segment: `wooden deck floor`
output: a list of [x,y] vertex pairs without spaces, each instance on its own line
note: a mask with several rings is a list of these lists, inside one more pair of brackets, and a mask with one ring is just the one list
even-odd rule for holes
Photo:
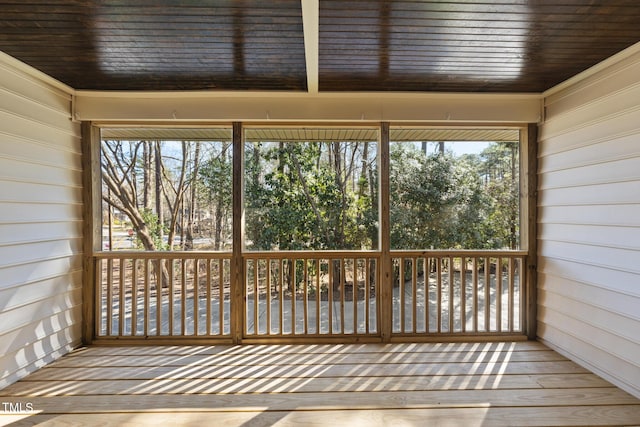
[[22,413],[10,413],[0,406],[0,424],[27,425],[38,423],[57,425],[213,425],[220,426],[305,425],[358,426],[452,425],[475,426],[523,425],[640,425],[640,401],[537,342],[493,343],[310,345],[160,347],[93,347],[78,350],[0,392],[0,401],[27,410]]

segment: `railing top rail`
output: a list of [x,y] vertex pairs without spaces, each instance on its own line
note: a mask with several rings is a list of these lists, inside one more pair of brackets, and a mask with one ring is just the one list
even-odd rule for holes
[[449,250],[439,250],[391,250],[390,253],[392,257],[449,257],[518,257],[528,256],[528,252],[525,250],[461,250],[457,249]]
[[220,252],[202,251],[110,251],[108,252],[98,252],[94,253],[94,257],[98,259],[125,259],[129,258],[142,259],[225,259],[232,259],[232,253],[219,251]]
[[[313,259],[344,258],[379,257],[382,252],[374,250],[288,250],[286,251],[251,251],[243,252],[243,257],[248,259],[263,258],[276,259],[289,258],[294,259],[309,258]],[[232,259],[232,252],[219,251],[105,251],[94,253],[94,257],[100,259],[118,259],[125,258],[148,259]],[[521,257],[529,255],[526,250],[489,250],[432,249],[428,250],[391,250],[390,254],[395,257]]]
[[298,251],[294,250],[292,251],[250,251],[242,253],[244,258],[253,259],[257,258],[266,259],[264,258],[275,259],[287,258],[296,259],[310,258],[313,259],[326,259],[349,258],[378,257],[382,254],[380,251],[364,250],[302,250]]

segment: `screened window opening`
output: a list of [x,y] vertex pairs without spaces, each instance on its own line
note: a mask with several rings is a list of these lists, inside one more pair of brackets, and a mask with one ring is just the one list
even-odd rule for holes
[[224,251],[231,250],[232,204],[232,133],[230,128],[187,129],[173,128],[103,128],[101,138],[102,200],[102,250],[178,251],[193,250]]
[[392,129],[390,133],[390,200],[391,248],[396,250],[413,249],[479,249],[514,250],[520,248],[520,176],[519,131],[515,129]]
[[374,129],[299,128],[263,129],[247,128],[245,132],[244,168],[245,248],[249,250],[363,250],[378,249],[378,194],[377,163],[378,131]]

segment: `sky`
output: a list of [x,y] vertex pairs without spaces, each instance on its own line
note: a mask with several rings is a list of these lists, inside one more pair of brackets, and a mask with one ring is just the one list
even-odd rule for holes
[[[486,148],[491,144],[491,142],[483,141],[446,141],[445,144],[445,150],[451,150],[457,156],[464,154],[479,154]],[[436,143],[430,142],[428,148],[428,153],[436,152],[437,148]],[[421,143],[415,143],[418,148]]]

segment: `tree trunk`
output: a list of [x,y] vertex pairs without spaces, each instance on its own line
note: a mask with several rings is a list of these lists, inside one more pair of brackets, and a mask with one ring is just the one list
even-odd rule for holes
[[188,204],[189,208],[188,222],[186,230],[186,243],[185,248],[189,249],[193,249],[194,243],[193,244],[194,236],[194,226],[196,221],[197,201],[197,185],[199,172],[200,142],[196,142],[195,145],[192,174],[191,181],[190,179],[191,185],[190,199]]
[[[179,216],[185,216],[181,215],[182,203],[185,192],[185,183],[186,169],[188,157],[188,146],[186,141],[182,141],[182,157],[180,174],[176,188],[173,189],[175,194],[175,199],[172,206],[170,206],[171,215],[168,233],[168,244],[169,250],[173,250],[173,243],[176,233],[176,227]],[[165,196],[168,196],[165,191]]]
[[149,141],[143,141],[142,148],[143,146],[143,208],[151,210],[151,189],[152,187],[151,182],[152,160],[153,147]]
[[163,237],[163,228],[164,220],[163,216],[162,199],[163,188],[162,181],[162,155],[160,143],[159,141],[155,141],[155,193],[156,213],[158,221],[159,237],[161,241]]
[[511,249],[517,249],[517,234],[518,210],[519,204],[517,199],[519,192],[517,187],[518,181],[516,178],[517,169],[516,158],[516,148],[515,144],[511,144],[511,185],[512,193],[516,199],[514,202],[515,206],[514,209],[511,209],[510,245]]
[[[214,250],[220,250],[222,246],[223,226],[224,222],[223,219],[225,211],[224,208],[225,201],[224,198],[224,193],[221,191],[217,191],[215,199],[215,210],[214,215],[215,219],[214,228]],[[227,152],[229,147],[225,142],[220,153],[221,163],[226,165],[227,159]]]

